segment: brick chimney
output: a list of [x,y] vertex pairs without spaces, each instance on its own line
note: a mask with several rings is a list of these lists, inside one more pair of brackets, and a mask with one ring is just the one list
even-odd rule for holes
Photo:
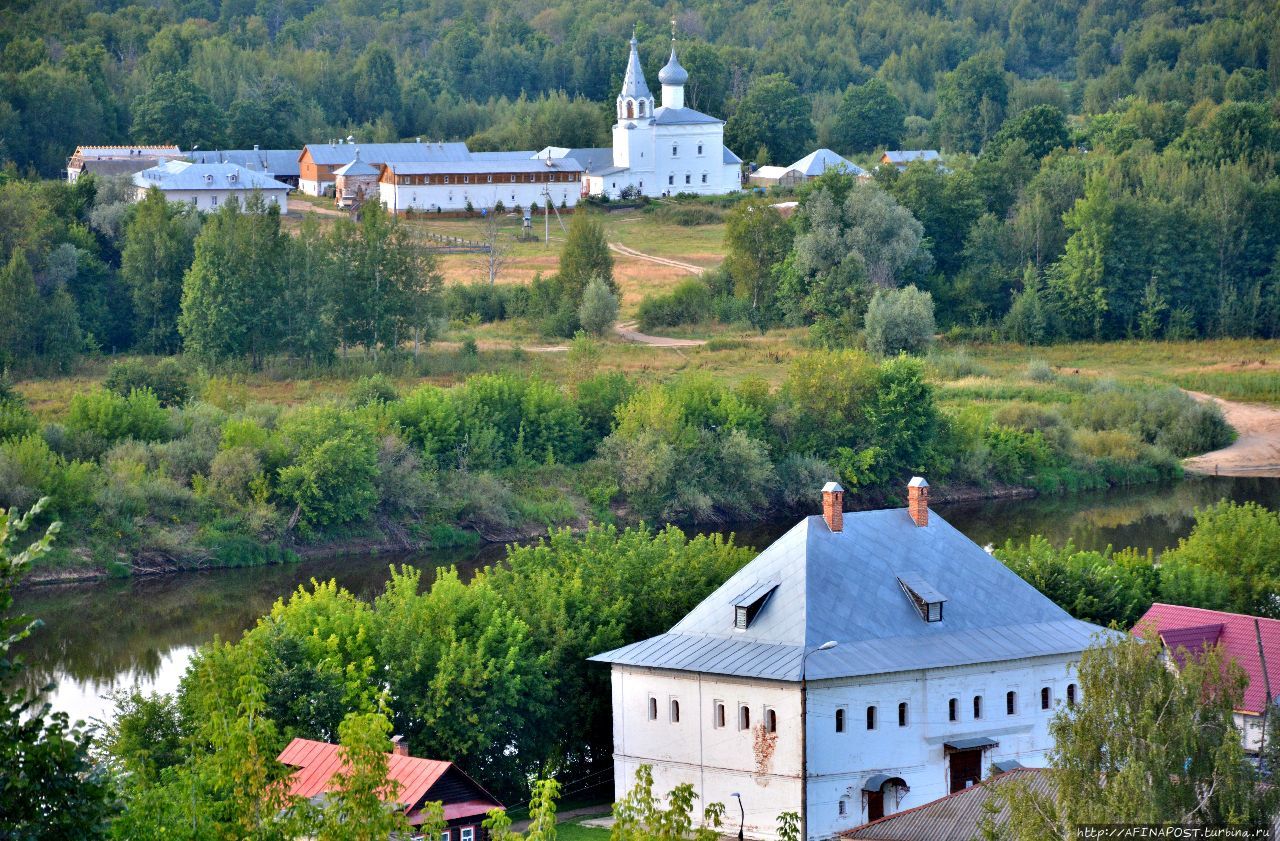
[[918,527],[926,527],[928,523],[929,508],[928,503],[928,483],[924,478],[917,476],[911,479],[908,485],[908,513]]
[[843,498],[844,490],[838,482],[830,481],[822,488],[823,508],[823,517],[831,532],[841,532],[843,527]]
[[394,755],[405,756],[409,756],[409,753],[406,740],[403,735],[395,735],[392,739],[392,751]]

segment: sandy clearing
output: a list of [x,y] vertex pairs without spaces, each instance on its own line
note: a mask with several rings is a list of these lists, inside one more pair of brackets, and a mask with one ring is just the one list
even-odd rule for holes
[[609,243],[608,247],[615,252],[642,260],[675,268],[694,275],[701,275],[705,269],[692,264],[667,258],[646,254],[617,243]]
[[1280,409],[1271,406],[1230,401],[1203,393],[1188,391],[1197,400],[1214,402],[1219,405],[1227,422],[1238,432],[1237,440],[1229,447],[1184,460],[1183,465],[1187,471],[1212,475],[1270,477],[1280,477]]

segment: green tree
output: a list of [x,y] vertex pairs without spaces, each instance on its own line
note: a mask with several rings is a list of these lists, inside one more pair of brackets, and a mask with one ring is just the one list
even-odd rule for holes
[[582,302],[584,293],[589,283],[594,279],[603,280],[610,290],[617,291],[613,271],[613,259],[610,253],[603,226],[597,217],[588,212],[579,211],[573,214],[559,260],[558,280],[561,285],[563,299],[576,310]]
[[1020,140],[1026,143],[1027,152],[1036,162],[1057,148],[1069,146],[1069,136],[1064,115],[1060,109],[1051,105],[1036,105],[1006,120],[989,144],[983,150],[983,155],[999,154],[1005,145],[1014,140]]
[[941,147],[950,151],[977,152],[997,131],[1003,122],[1008,98],[1008,85],[1002,65],[1002,56],[987,51],[964,60],[952,71],[943,75],[937,86],[937,110],[932,123],[932,129]]
[[1268,616],[1280,615],[1272,595],[1280,586],[1280,515],[1251,502],[1240,504],[1224,501],[1216,505],[1197,511],[1195,524],[1190,534],[1162,556],[1162,563],[1190,564],[1224,575],[1229,583],[1231,604],[1229,609],[1236,612]]
[[6,266],[0,270],[0,311],[7,314],[0,322],[0,367],[29,364],[35,352],[41,306],[31,268],[23,251],[15,250]]
[[879,289],[872,298],[865,317],[865,331],[867,348],[871,353],[882,357],[893,356],[899,353],[921,354],[928,350],[933,341],[935,327],[933,302],[930,294],[919,290],[913,285],[900,290]]
[[184,274],[191,265],[194,255],[195,223],[180,206],[170,203],[159,189],[152,188],[137,206],[125,229],[124,247],[121,257],[121,275],[131,294],[135,319],[135,337],[141,349],[154,353],[173,353],[179,348],[178,319],[180,314]]
[[775,268],[786,256],[792,244],[792,229],[778,211],[766,201],[752,198],[739,203],[729,214],[726,221],[725,242],[727,253],[725,264],[739,297],[750,300],[753,323],[762,329],[775,320],[774,292],[777,278]]
[[1048,757],[1053,776],[1052,793],[1038,794],[1017,783],[999,788],[1010,810],[1010,837],[1021,839],[1071,838],[1083,824],[1142,824],[1168,822],[1193,826],[1265,826],[1275,806],[1275,791],[1261,786],[1258,770],[1244,754],[1233,718],[1248,680],[1240,667],[1226,660],[1220,648],[1178,658],[1176,670],[1167,665],[1159,639],[1116,634],[1104,644],[1084,651],[1079,665],[1077,703],[1061,707],[1049,725],[1055,744]]
[[382,349],[395,350],[404,342],[412,340],[416,346],[428,332],[432,318],[439,306],[442,281],[432,255],[423,248],[403,222],[385,210],[379,202],[371,202],[363,207],[359,224],[342,221],[335,225],[330,238],[331,260],[341,279],[331,284],[338,296],[336,316],[339,335],[345,344],[362,346],[376,359]]
[[583,294],[582,304],[579,309],[579,320],[584,330],[590,335],[602,336],[610,331],[617,319],[619,303],[618,297],[602,279],[594,278],[588,284]]
[[319,841],[380,841],[409,834],[411,830],[403,810],[396,807],[399,784],[388,776],[388,755],[391,751],[391,724],[382,713],[352,713],[343,720],[340,730],[341,742],[339,754],[342,765],[330,780],[314,837]]
[[48,500],[42,500],[22,517],[13,509],[0,510],[0,812],[4,817],[4,834],[9,837],[40,841],[71,837],[105,838],[111,807],[111,786],[102,769],[92,763],[89,756],[90,735],[79,726],[71,726],[65,713],[50,713],[50,705],[38,696],[29,697],[20,682],[21,663],[10,654],[12,646],[28,636],[38,625],[25,617],[11,615],[13,588],[35,560],[47,553],[61,524],[50,524],[44,535],[19,550],[18,541],[41,513]]
[[369,515],[380,499],[375,482],[379,472],[377,440],[368,425],[353,413],[331,408],[311,407],[299,411],[282,422],[280,432],[284,442],[294,450],[293,462],[279,470],[278,492],[294,509],[289,522],[296,522],[305,534],[320,528],[360,521]]
[[364,122],[375,120],[385,114],[390,114],[393,118],[399,114],[401,103],[401,89],[393,56],[386,46],[377,41],[372,41],[355,64],[352,91],[352,113],[356,120]]
[[814,131],[808,101],[795,85],[782,74],[777,73],[759,77],[752,81],[745,95],[737,104],[725,127],[725,144],[744,156],[753,155],[760,149],[766,150],[768,159],[754,161],[760,163],[788,164],[805,155],[814,136]]
[[282,318],[280,312],[284,280],[288,275],[289,238],[280,229],[279,209],[273,205],[268,208],[259,196],[253,196],[243,211],[236,202],[230,202],[209,218],[194,244],[194,260],[184,276],[179,327],[186,351],[213,364],[237,357],[248,357],[255,367],[260,367],[265,356],[279,345]]
[[183,149],[190,149],[198,145],[206,149],[216,148],[221,144],[223,116],[204,89],[195,82],[188,71],[179,71],[160,73],[132,103],[132,133],[138,142],[154,144],[176,144]]
[[1028,264],[1024,272],[1022,289],[1014,294],[1010,308],[1003,320],[1002,327],[1005,337],[1011,341],[1027,345],[1041,345],[1049,343],[1054,335],[1052,314],[1050,310],[1050,303],[1044,297],[1038,272],[1032,264]]
[[847,88],[837,109],[832,139],[838,148],[854,152],[865,152],[880,148],[897,148],[902,136],[905,111],[903,104],[893,93],[883,79],[876,77],[862,84]]
[[1104,313],[1108,310],[1106,279],[1107,254],[1111,243],[1114,211],[1108,185],[1101,175],[1090,179],[1084,195],[1063,218],[1071,232],[1062,257],[1049,270],[1049,288],[1053,294],[1066,329],[1072,338],[1101,337]]
[[717,48],[711,44],[696,41],[680,44],[679,60],[690,76],[685,87],[686,106],[708,114],[720,116],[724,114],[731,79],[730,68]]

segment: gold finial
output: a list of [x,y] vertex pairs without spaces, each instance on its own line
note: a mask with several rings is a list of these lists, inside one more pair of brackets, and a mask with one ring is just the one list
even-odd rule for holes
[[672,38],[673,43],[676,39],[677,20],[673,17],[670,22],[671,24]]

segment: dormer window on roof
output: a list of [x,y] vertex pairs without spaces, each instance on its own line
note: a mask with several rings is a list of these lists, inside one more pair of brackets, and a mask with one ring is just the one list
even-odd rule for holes
[[734,629],[739,630],[746,630],[754,620],[778,586],[776,580],[757,584],[742,594],[734,600]]
[[948,600],[920,576],[909,573],[904,573],[896,577],[899,583],[921,617],[925,622],[940,622],[943,617],[943,604]]

